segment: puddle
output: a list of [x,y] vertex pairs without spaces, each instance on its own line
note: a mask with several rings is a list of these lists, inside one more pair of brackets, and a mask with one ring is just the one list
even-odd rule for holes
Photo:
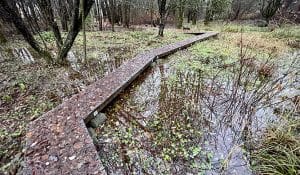
[[[90,70],[89,72],[96,72],[98,77],[103,77],[109,73],[112,72],[122,65],[125,62],[133,56],[129,55],[128,54],[128,53],[132,53],[131,49],[126,47],[122,47],[112,46],[104,50],[100,50],[96,48],[90,48],[87,56],[90,60],[88,64],[89,64],[89,68],[94,70]],[[74,51],[75,54],[78,58],[78,60],[82,60],[83,58],[82,52],[78,51]],[[78,63],[77,67],[81,66]]]
[[[261,80],[255,76],[252,68],[243,68],[241,78],[234,73],[239,70],[240,66],[233,66],[222,69],[210,69],[209,73],[198,67],[189,69],[177,67],[178,57],[184,57],[186,50],[180,53],[155,63],[144,73],[109,107],[104,111],[108,118],[107,122],[96,130],[98,134],[98,147],[101,160],[109,174],[212,174],[253,174],[250,167],[251,162],[250,157],[253,141],[257,140],[267,126],[278,119],[274,111],[275,107],[283,109],[282,105],[289,106],[293,105],[291,100],[286,100],[282,104],[282,99],[286,98],[291,99],[300,95],[299,90],[300,86],[298,73],[299,67],[299,61],[290,75],[286,76],[282,73],[287,71],[282,65],[277,69],[278,74],[269,80]],[[289,57],[299,58],[299,53]],[[209,64],[207,61],[203,60],[202,65]],[[280,84],[283,88],[275,88]],[[266,94],[267,90],[271,92]]]

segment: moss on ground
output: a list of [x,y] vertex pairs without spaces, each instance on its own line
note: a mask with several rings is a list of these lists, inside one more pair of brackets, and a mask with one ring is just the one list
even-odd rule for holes
[[[212,29],[223,31],[218,38],[209,40],[199,43],[183,51],[175,53],[167,59],[166,64],[160,64],[160,62],[150,70],[147,78],[142,78],[125,91],[113,105],[107,109],[106,113],[108,117],[107,123],[101,127],[97,128],[98,138],[103,149],[100,153],[104,164],[111,173],[127,171],[126,167],[134,165],[139,168],[144,169],[147,174],[149,169],[154,169],[155,174],[177,174],[171,171],[177,168],[179,174],[182,169],[186,168],[186,172],[193,174],[197,173],[202,173],[212,168],[211,160],[213,152],[206,152],[202,139],[206,133],[202,131],[210,124],[202,125],[199,121],[205,118],[205,114],[199,114],[199,109],[191,110],[194,106],[199,108],[200,104],[188,105],[193,102],[196,95],[193,94],[195,89],[191,88],[201,82],[201,76],[208,76],[213,77],[219,70],[223,70],[224,66],[237,63],[241,59],[241,47],[243,54],[247,53],[245,59],[252,59],[257,62],[253,75],[258,75],[260,70],[259,65],[268,60],[275,62],[285,54],[294,51],[288,44],[286,39],[273,36],[271,30],[252,26],[245,26],[244,32],[241,35],[239,26],[234,24],[229,28],[235,28],[230,30],[214,23]],[[258,85],[254,83],[245,85],[245,91],[250,92],[257,88]],[[122,159],[122,150],[126,156],[126,160]],[[199,158],[200,157],[207,159],[206,161]],[[156,162],[162,162],[159,166]],[[154,109],[151,108],[154,102]],[[166,101],[164,97],[169,97]],[[189,122],[181,121],[185,119]],[[199,30],[194,28],[195,31]]]
[[[99,79],[109,72],[121,65],[125,61],[130,59],[140,52],[180,40],[189,36],[174,30],[167,30],[165,38],[156,38],[156,30],[148,29],[143,31],[107,32],[87,32],[88,63],[85,65],[80,65],[80,60],[83,52],[82,47],[82,36],[80,33],[72,49],[76,57],[79,59],[80,72],[75,71],[69,67],[65,67],[49,65],[33,51],[24,41],[20,40],[10,41],[0,47],[0,52],[2,56],[0,59],[0,79],[1,83],[0,96],[0,116],[1,120],[0,127],[0,172],[14,171],[18,166],[13,166],[14,163],[10,163],[15,157],[20,158],[19,153],[22,153],[22,148],[24,144],[24,138],[27,123],[39,117],[44,113],[52,109],[61,103],[64,98],[69,98],[79,90]],[[23,65],[19,59],[13,56],[12,49],[23,47],[29,48],[36,61],[33,65]],[[56,52],[54,37],[50,32],[41,33],[46,40],[48,47],[52,52]]]
[[[86,86],[97,80],[135,55],[143,51],[180,40],[190,36],[183,34],[183,30],[167,30],[165,38],[157,38],[157,31],[153,29],[147,29],[142,31],[106,32],[88,32],[87,35],[88,62],[85,66],[81,66],[81,72],[76,72],[70,68],[48,65],[44,60],[40,58],[30,49],[36,59],[36,63],[32,65],[22,65],[18,59],[13,57],[12,53],[12,49],[16,47],[30,47],[22,40],[9,41],[4,45],[0,45],[0,50],[2,57],[0,61],[0,79],[1,83],[0,96],[0,116],[1,120],[0,127],[0,173],[6,171],[13,170],[10,163],[15,158],[21,158],[18,154],[22,152],[27,123],[37,118],[61,103],[64,98],[68,98]],[[239,57],[241,42],[240,25],[230,23],[225,25],[218,23],[213,23],[209,26],[199,25],[191,29],[195,31],[204,30],[222,31],[218,38],[197,44],[189,49],[188,57],[188,61],[179,58],[186,58],[186,56],[178,54],[178,61],[175,63],[178,68],[185,69],[207,69],[212,72],[212,68],[203,67],[200,61],[203,58],[221,58],[226,63],[234,62]],[[268,28],[261,28],[246,24],[243,28],[243,43],[252,55],[259,59],[263,60],[267,58],[271,55],[279,56],[293,49],[287,44],[291,41],[299,40],[299,26],[285,26],[272,31]],[[72,49],[78,59],[82,59],[82,36],[80,33]],[[54,37],[51,33],[46,32],[41,34],[46,38],[47,45],[51,52],[56,52]],[[165,154],[165,158],[168,159],[169,154]],[[196,148],[194,152],[199,152]]]

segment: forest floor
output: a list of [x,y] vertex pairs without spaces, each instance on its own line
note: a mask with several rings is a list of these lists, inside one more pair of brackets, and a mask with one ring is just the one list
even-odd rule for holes
[[[299,172],[300,138],[299,97],[300,93],[299,74],[300,61],[299,42],[299,27],[290,26],[278,31],[267,28],[260,28],[249,25],[244,26],[243,33],[239,32],[241,27],[235,24],[230,24],[223,26],[219,24],[211,24],[211,26],[197,26],[201,29],[222,31],[217,39],[211,39],[197,44],[187,49],[178,52],[164,59],[159,60],[146,71],[104,111],[108,120],[96,129],[97,137],[97,145],[102,163],[109,174],[237,174],[295,174]],[[277,84],[277,79],[289,71],[289,76],[282,79],[282,83]],[[191,28],[196,31],[200,29]]]
[[[181,40],[190,36],[178,30],[167,30],[164,38],[157,38],[156,30],[150,28],[139,31],[125,31],[112,33],[107,31],[103,32],[87,32],[87,54],[88,62],[84,65],[79,61],[83,58],[82,35],[80,34],[71,50],[76,59],[77,63],[71,67],[65,67],[50,65],[33,52],[27,44],[21,40],[8,42],[6,45],[0,47],[0,79],[1,83],[0,92],[0,114],[1,118],[0,129],[0,166],[2,171],[6,171],[8,168],[13,170],[17,167],[10,167],[17,165],[16,161],[22,157],[22,146],[24,143],[24,138],[27,123],[35,119],[60,104],[64,99],[68,98],[77,93],[84,88],[117,68],[125,61],[132,58],[137,54],[144,51]],[[25,65],[19,58],[15,58],[12,53],[13,48],[27,47],[31,52],[35,60],[35,64]],[[55,47],[54,36],[47,32],[42,34],[44,35],[49,49],[54,51]]]
[[[155,28],[149,28],[138,31],[106,32],[87,32],[87,56],[88,60],[85,65],[79,63],[83,56],[82,41],[83,40],[81,34],[76,41],[72,51],[78,61],[71,67],[64,67],[49,65],[34,53],[35,63],[30,65],[25,65],[19,60],[12,55],[12,49],[20,47],[26,47],[33,53],[31,49],[22,41],[10,41],[5,45],[0,47],[0,116],[1,120],[0,127],[0,172],[16,172],[22,160],[24,138],[27,123],[37,118],[46,112],[52,109],[63,101],[95,81],[101,78],[118,67],[124,62],[140,52],[190,37],[180,30],[167,29],[165,38],[156,38],[157,32]],[[188,50],[193,54],[185,53],[184,55],[176,54],[174,60],[178,59],[179,67],[193,66],[196,61],[192,59],[197,55],[203,57],[218,57],[231,58],[226,60],[226,64],[230,64],[235,59],[239,57],[241,44],[246,46],[250,50],[252,55],[261,60],[266,60],[271,57],[279,58],[300,48],[300,26],[284,26],[281,28],[261,28],[246,24],[243,28],[244,35],[241,35],[240,30],[241,26],[237,24],[227,24],[213,23],[208,26],[199,25],[197,26],[191,26],[191,31],[217,31],[222,32],[217,39],[197,44]],[[43,34],[47,39],[48,48],[55,50],[53,36],[47,32]],[[173,157],[167,153],[165,159]],[[188,54],[188,61],[179,58],[186,58]],[[195,147],[194,152],[199,152]]]

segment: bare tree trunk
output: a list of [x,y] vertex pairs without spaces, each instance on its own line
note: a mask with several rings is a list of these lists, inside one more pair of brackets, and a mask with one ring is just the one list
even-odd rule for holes
[[102,0],[96,0],[95,3],[95,11],[96,15],[95,15],[97,19],[98,23],[98,28],[101,32],[103,29],[103,25],[102,20],[103,22],[103,16],[101,3],[100,1]]
[[102,10],[103,9],[105,13],[105,17],[106,15],[110,23],[112,21],[111,18],[111,11],[110,2],[109,1],[111,0],[104,0],[102,6],[103,6]]
[[211,22],[213,19],[213,13],[211,7],[212,9],[211,5],[212,7],[211,1],[208,1],[206,8],[206,10],[204,22],[205,25],[208,25],[210,21]]
[[74,0],[73,10],[72,14],[72,18],[71,23],[70,30],[64,43],[58,55],[58,59],[62,64],[66,64],[66,60],[67,54],[71,48],[74,42],[74,41],[78,34],[81,28],[82,24],[82,16],[84,16],[84,18],[86,18],[94,2],[95,1],[90,0],[86,0],[84,1],[85,3],[84,15],[82,15],[79,12],[80,4],[80,0]]
[[192,13],[192,25],[196,25],[197,23],[197,13],[195,9]]
[[103,31],[103,14],[100,12],[98,19],[99,23],[99,30],[102,31]]
[[69,21],[68,11],[66,7],[67,6],[63,4],[63,1],[59,0],[58,0],[59,8],[58,6],[59,10],[60,18],[63,32],[64,31],[68,31],[68,19]]
[[110,0],[109,3],[110,1],[110,6],[111,10],[110,8],[111,18],[111,23],[112,31],[115,32],[115,27],[114,29],[115,21],[115,0]]
[[131,4],[130,6],[131,1],[129,0],[123,0],[122,9],[122,18],[123,26],[127,28],[129,28],[130,24],[130,8]]
[[52,5],[50,0],[42,0],[44,1],[39,0],[38,3],[40,7],[43,11],[45,18],[46,16],[46,21],[50,26],[53,32],[56,39],[57,49],[58,47],[59,51],[63,44],[62,38],[57,22],[56,22],[54,17]]
[[153,26],[154,28],[155,26],[155,24],[153,16],[154,16],[154,0],[151,0],[151,8],[150,6],[151,10],[150,8],[151,23]]
[[181,29],[183,27],[184,13],[184,7],[185,3],[184,0],[178,0],[177,9],[177,25],[176,25],[178,29]]
[[13,23],[14,25],[24,38],[29,44],[32,48],[42,56],[46,58],[47,60],[52,62],[53,61],[49,52],[48,52],[39,46],[38,42],[36,41],[34,37],[28,29],[23,20],[20,16],[14,9],[9,6],[5,0],[0,0],[0,4],[1,6],[5,11],[8,16],[9,22]]
[[81,11],[82,15],[81,13],[82,17],[81,15],[82,20],[82,24],[83,36],[83,41],[84,53],[84,57],[82,61],[84,63],[86,63],[87,55],[86,40],[86,30],[85,19],[85,15],[84,17],[85,13],[85,5],[84,0],[81,0]]
[[159,31],[158,36],[163,37],[164,35],[165,22],[164,18],[165,20],[166,10],[166,0],[158,0],[158,3],[160,18]]
[[130,25],[130,18],[131,4],[130,5],[131,1],[129,0],[128,0],[126,6],[126,13],[125,24],[128,29]]

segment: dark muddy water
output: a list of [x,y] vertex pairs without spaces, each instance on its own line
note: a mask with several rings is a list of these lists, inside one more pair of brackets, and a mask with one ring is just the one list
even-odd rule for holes
[[[177,61],[184,58],[188,51],[184,51],[164,60],[160,60],[139,77],[113,104],[104,111],[108,118],[107,122],[97,130],[99,153],[108,174],[246,174],[252,174],[250,157],[251,151],[263,133],[265,128],[279,119],[274,111],[293,108],[293,99],[300,95],[299,72],[299,53],[288,55],[290,61],[281,61],[276,65],[272,77],[262,78],[261,71],[249,64],[242,66],[237,63],[228,67],[217,61],[218,66],[214,67],[214,62],[200,58],[201,66],[193,65],[186,67]],[[210,70],[203,70],[202,65],[210,67]]]

